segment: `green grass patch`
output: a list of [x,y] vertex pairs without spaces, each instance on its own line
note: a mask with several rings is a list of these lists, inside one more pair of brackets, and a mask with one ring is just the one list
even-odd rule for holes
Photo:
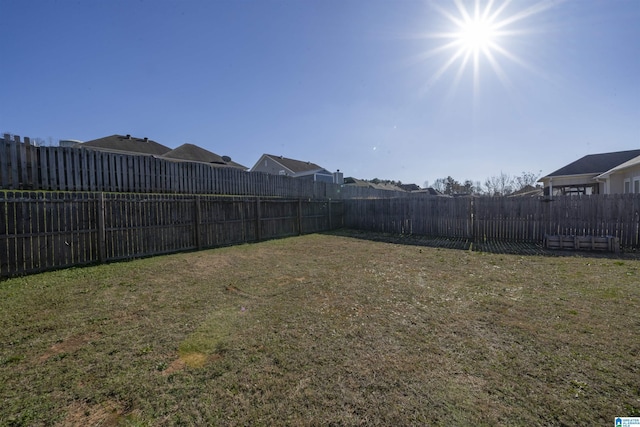
[[640,262],[574,257],[524,257],[390,244],[326,235],[310,235],[255,244],[46,273],[0,282],[0,425],[467,425],[610,425],[615,416],[637,416],[640,411],[640,311],[640,285],[635,274]]

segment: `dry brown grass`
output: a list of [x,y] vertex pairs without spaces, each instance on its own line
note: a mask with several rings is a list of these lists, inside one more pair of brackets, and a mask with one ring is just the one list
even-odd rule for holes
[[162,425],[185,424],[216,425],[555,425],[610,425],[615,416],[640,415],[639,261],[581,257],[558,258],[530,256],[497,255],[381,243],[327,235],[313,235],[249,245],[42,274],[0,282],[0,425]]

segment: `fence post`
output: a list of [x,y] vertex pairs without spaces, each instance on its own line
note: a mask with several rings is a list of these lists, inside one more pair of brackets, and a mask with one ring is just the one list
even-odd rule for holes
[[197,195],[195,197],[195,224],[194,228],[195,232],[195,241],[197,249],[200,250],[202,249],[201,228],[201,196]]
[[302,200],[300,197],[298,200],[297,220],[298,230],[298,234],[301,235],[303,234],[302,225]]
[[19,137],[16,136],[15,139],[18,146],[18,155],[20,159],[19,163],[15,166],[20,166],[20,184],[18,188],[24,190],[28,189],[27,183],[28,179],[27,174],[27,158],[26,160],[27,152],[26,143],[20,143]]
[[11,144],[10,135],[5,133],[2,142],[1,140],[0,147],[0,188],[8,188],[9,180],[10,182],[9,172],[14,166],[10,161],[10,157],[8,154],[9,148]]
[[14,134],[14,141],[10,143],[9,147],[10,149],[10,159],[12,176],[11,183],[9,189],[17,190],[20,189],[18,170],[19,172],[19,152],[18,147],[20,143],[20,137]]
[[469,213],[470,219],[469,217],[470,223],[470,232],[468,233],[471,240],[473,243],[475,240],[475,234],[476,236],[475,227],[475,201],[473,196],[471,196],[470,199],[470,206],[469,210],[470,214]]
[[332,220],[331,203],[331,199],[329,198],[327,203],[328,209],[328,226],[329,230],[332,230]]
[[98,218],[98,259],[100,263],[106,263],[106,245],[105,214],[105,204],[104,193],[100,191],[98,198],[98,210],[97,214]]
[[256,240],[259,241],[261,240],[261,201],[259,197],[257,197],[256,200]]

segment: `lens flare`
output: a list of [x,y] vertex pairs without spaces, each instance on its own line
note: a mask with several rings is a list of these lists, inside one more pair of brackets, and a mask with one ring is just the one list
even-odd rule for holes
[[500,62],[507,60],[536,72],[535,68],[504,46],[509,38],[525,34],[524,28],[517,28],[520,22],[553,6],[555,0],[543,0],[523,9],[517,8],[521,3],[514,3],[509,10],[510,0],[504,0],[499,5],[497,0],[473,0],[473,3],[454,0],[451,8],[444,7],[442,2],[431,2],[432,8],[449,21],[452,26],[451,31],[426,34],[427,38],[443,39],[444,43],[423,54],[423,59],[451,52],[449,56],[427,81],[427,88],[431,86],[458,63],[459,67],[455,75],[455,85],[459,82],[464,72],[469,66],[472,70],[474,94],[478,92],[480,84],[480,71],[482,64],[488,64],[506,88],[511,86],[509,79]]

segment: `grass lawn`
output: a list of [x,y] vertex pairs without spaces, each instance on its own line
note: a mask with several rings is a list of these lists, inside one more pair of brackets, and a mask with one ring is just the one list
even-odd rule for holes
[[501,255],[374,242],[333,235],[310,235],[247,245],[46,273],[0,282],[0,425],[399,425],[545,425],[613,425],[615,416],[640,416],[640,261],[582,257],[552,257]]

